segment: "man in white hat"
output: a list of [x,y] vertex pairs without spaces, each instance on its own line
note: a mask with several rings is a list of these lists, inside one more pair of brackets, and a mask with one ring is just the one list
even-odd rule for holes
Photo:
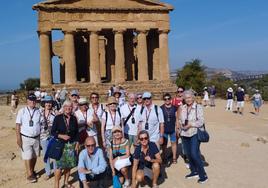
[[145,130],[148,131],[150,137],[150,141],[156,143],[158,147],[163,144],[164,128],[164,119],[162,109],[158,106],[152,103],[152,94],[149,92],[144,92],[142,97],[144,101],[144,105],[141,109],[140,111],[141,125],[141,130]]
[[227,100],[226,111],[232,111],[233,101],[234,93],[233,95],[233,90],[230,86],[227,90],[227,95],[226,93]]
[[40,145],[40,132],[41,128],[40,123],[41,115],[39,110],[36,106],[37,97],[33,94],[29,94],[27,101],[27,106],[19,110],[18,113],[16,120],[16,129],[17,143],[21,151],[22,157],[25,163],[26,170],[27,176],[27,180],[32,183],[36,182],[37,180],[36,174],[35,174],[34,170],[36,163],[38,155],[39,157],[40,151],[39,149]]

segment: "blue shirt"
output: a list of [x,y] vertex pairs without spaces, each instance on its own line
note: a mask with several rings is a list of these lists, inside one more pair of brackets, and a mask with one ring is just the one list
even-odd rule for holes
[[159,153],[159,151],[156,144],[154,142],[150,142],[148,143],[149,147],[146,154],[141,151],[141,145],[137,146],[134,153],[134,159],[139,160],[138,170],[139,169],[143,169],[146,165],[146,167],[151,168],[152,166],[152,162],[146,161],[145,158],[146,156],[150,156],[151,159],[156,159],[155,155],[158,153]]
[[78,170],[79,177],[81,181],[87,180],[86,179],[86,174],[82,173],[79,172],[79,168],[84,168],[88,170],[91,170],[94,175],[97,175],[102,173],[106,170],[107,164],[104,158],[102,149],[101,149],[97,147],[95,150],[93,155],[91,156],[90,157],[86,149],[82,150],[79,155]]

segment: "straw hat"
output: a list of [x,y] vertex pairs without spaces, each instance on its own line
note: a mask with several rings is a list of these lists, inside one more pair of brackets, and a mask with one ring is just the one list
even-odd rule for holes
[[119,94],[119,98],[122,94],[120,90],[119,89],[119,88],[116,88],[113,93],[113,96],[115,96],[115,94]]
[[112,96],[108,98],[107,105],[109,105],[114,103],[118,104],[118,102],[117,102],[115,97]]
[[80,98],[78,101],[79,105],[88,104],[88,102],[86,98],[84,97]]
[[227,90],[229,92],[233,92],[233,90],[230,86]]
[[122,128],[119,126],[114,126],[112,129],[112,133],[113,133],[118,130],[118,131],[122,132]]

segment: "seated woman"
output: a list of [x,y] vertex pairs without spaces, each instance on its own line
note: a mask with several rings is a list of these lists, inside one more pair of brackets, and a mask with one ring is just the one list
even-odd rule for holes
[[162,162],[161,156],[156,144],[153,142],[149,142],[149,135],[147,131],[143,130],[139,133],[138,137],[140,144],[135,150],[134,155],[134,159],[132,171],[132,188],[136,188],[138,183],[143,182],[144,180],[144,176],[146,176],[151,179],[152,179],[152,182],[153,188],[158,188],[157,182],[160,172],[160,165]]
[[130,159],[129,161],[130,153],[129,144],[127,139],[123,138],[123,134],[122,129],[120,126],[114,126],[112,130],[113,139],[111,143],[110,153],[111,155],[109,156],[110,164],[112,171],[114,177],[116,175],[120,177],[120,181],[121,183],[125,182],[124,183],[123,187],[128,187],[130,184],[130,182],[128,174],[128,168],[131,164]]

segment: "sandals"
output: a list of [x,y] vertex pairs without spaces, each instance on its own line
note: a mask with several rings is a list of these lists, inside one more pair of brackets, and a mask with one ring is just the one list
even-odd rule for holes
[[64,184],[62,188],[76,188],[71,184]]
[[175,164],[177,164],[177,159],[173,159],[172,163]]

